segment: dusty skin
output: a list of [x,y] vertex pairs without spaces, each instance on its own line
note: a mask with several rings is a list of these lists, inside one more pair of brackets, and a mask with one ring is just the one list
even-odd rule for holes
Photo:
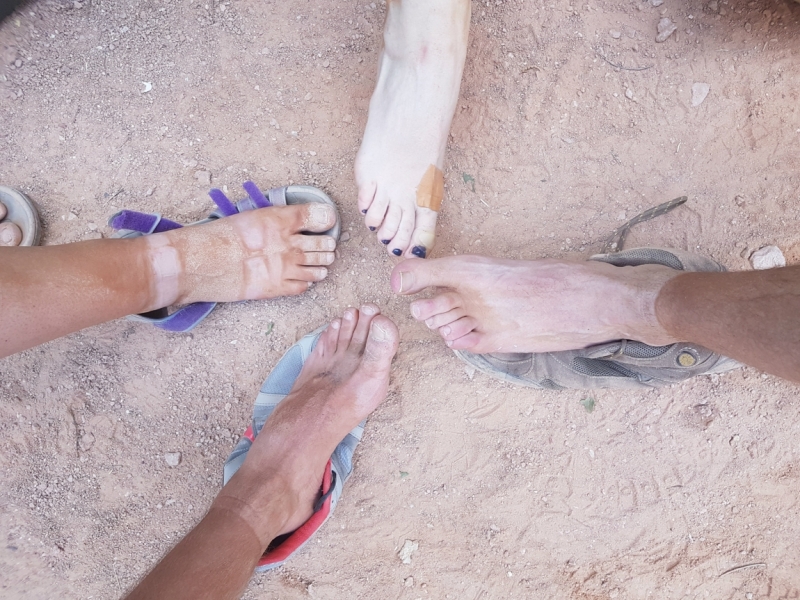
[[[293,182],[319,186],[339,204],[344,235],[326,279],[297,297],[222,305],[189,335],[170,334],[124,320],[113,321],[0,361],[0,597],[117,600],[196,523],[221,489],[222,465],[251,418],[253,400],[266,374],[296,339],[352,307],[374,301],[402,334],[387,398],[369,418],[353,473],[334,515],[311,543],[281,570],[254,576],[244,596],[248,600],[426,599],[685,600],[779,600],[800,590],[800,523],[789,517],[800,512],[796,386],[751,368],[655,391],[550,392],[516,388],[467,370],[436,334],[410,316],[410,303],[426,296],[397,296],[388,283],[395,260],[364,226],[353,169],[375,87],[386,9],[379,0],[293,1],[171,2],[39,2],[0,25],[0,182],[23,189],[40,207],[47,246],[111,235],[105,220],[121,208],[155,212],[184,223],[203,218],[213,207],[197,171],[210,172],[213,186],[237,191],[249,179],[264,189]],[[584,259],[600,251],[607,236],[626,220],[658,203],[688,194],[688,205],[634,229],[626,246],[669,247],[705,253],[732,270],[750,270],[749,254],[767,244],[779,245],[791,265],[800,261],[798,136],[800,15],[795,4],[772,0],[689,3],[504,1],[474,2],[464,75],[443,167],[446,186],[432,258],[478,253],[512,260]],[[679,27],[665,43],[655,43],[658,21],[667,16]],[[691,86],[700,81],[711,87],[702,105],[691,106]],[[419,545],[407,565],[397,556],[406,539]],[[181,453],[177,468],[166,463],[166,453]]]

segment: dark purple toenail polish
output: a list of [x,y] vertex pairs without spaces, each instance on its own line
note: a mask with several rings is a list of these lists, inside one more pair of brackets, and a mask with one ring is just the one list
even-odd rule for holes
[[365,209],[361,210],[362,215],[363,214],[365,214],[368,212],[366,211],[368,210]]
[[375,231],[376,229],[376,227],[370,226],[369,225],[369,230],[371,231]]
[[381,240],[381,243],[385,245],[387,245],[389,244],[391,240],[387,239],[383,239],[385,240]]
[[425,258],[427,253],[426,247],[422,246],[415,246],[412,250],[412,254],[420,258]]
[[396,248],[392,250],[392,252],[395,256],[399,256],[402,254],[402,250],[398,249],[400,248]]

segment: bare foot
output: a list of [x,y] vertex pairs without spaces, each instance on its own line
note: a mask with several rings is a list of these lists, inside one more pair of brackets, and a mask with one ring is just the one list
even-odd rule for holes
[[378,80],[370,104],[369,115],[362,144],[355,165],[359,210],[365,215],[365,223],[392,254],[425,257],[434,245],[436,222],[443,192],[442,172],[448,135],[458,96],[465,58],[471,8],[469,0],[404,0],[389,3],[384,35],[385,46],[380,59]]
[[334,261],[336,240],[329,236],[304,235],[300,232],[324,232],[336,222],[336,212],[330,207],[319,202],[283,207],[273,207],[249,211],[204,224],[138,238],[146,243],[153,273],[156,299],[153,303],[159,307],[201,301],[225,302],[252,299],[262,299],[303,293],[314,282],[323,280],[327,275],[326,266]]
[[387,392],[392,359],[397,350],[399,335],[393,322],[379,313],[377,305],[364,305],[360,310],[348,309],[341,319],[335,319],[322,334],[314,350],[304,366],[289,395],[278,405],[253,443],[242,466],[217,498],[216,504],[234,501],[248,506],[249,522],[265,546],[271,540],[262,538],[270,535],[268,525],[257,517],[260,508],[269,504],[265,496],[273,494],[276,488],[270,482],[279,481],[293,493],[292,502],[280,531],[289,532],[300,526],[311,516],[326,464],[335,448],[355,426],[369,415],[384,399]]
[[391,276],[391,286],[396,293],[415,294],[430,286],[445,288],[432,299],[414,301],[411,305],[412,316],[440,334],[451,348],[479,353],[542,352],[576,349],[614,339],[633,339],[653,345],[661,345],[675,342],[658,322],[655,313],[655,302],[662,285],[681,272],[659,265],[617,267],[603,262],[550,260],[526,261],[497,259],[478,256],[457,256],[428,261],[408,260],[396,266]]

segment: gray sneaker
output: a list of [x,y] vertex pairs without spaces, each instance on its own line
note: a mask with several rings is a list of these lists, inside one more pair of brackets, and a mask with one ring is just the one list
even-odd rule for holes
[[[455,351],[457,356],[477,369],[495,378],[521,385],[543,389],[651,388],[681,382],[697,375],[721,373],[740,367],[740,363],[696,344],[681,342],[664,346],[650,346],[637,341],[617,340],[578,350],[541,353],[505,353],[475,354],[465,351]],[[711,259],[682,251],[651,248],[637,248],[609,254],[600,254],[589,258],[618,266],[637,266],[647,264],[658,264],[682,271],[725,271],[724,267]]]

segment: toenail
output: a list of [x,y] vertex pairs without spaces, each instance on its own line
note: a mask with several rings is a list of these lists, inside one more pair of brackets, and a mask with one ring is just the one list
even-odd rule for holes
[[369,226],[369,230],[371,231],[375,231],[376,229],[377,228],[373,226]]
[[[413,317],[417,319],[419,319],[419,314],[420,310],[418,306],[412,304],[410,308]],[[427,320],[426,323],[427,325]]]
[[331,324],[332,329],[337,330],[340,328],[340,323],[338,320],[334,320]]
[[396,256],[401,256],[402,252],[403,251],[398,248],[396,248],[392,250],[392,253]]
[[368,212],[366,211],[368,210],[365,209],[361,210],[362,215],[363,214],[365,214]]
[[354,315],[352,311],[348,309],[344,314],[344,318],[348,320],[352,320],[354,319]]
[[381,326],[373,322],[371,328],[371,337],[375,340],[380,342],[388,340],[389,336],[388,331],[384,330]]
[[425,321],[426,326],[430,329],[433,329],[433,320],[432,318]]
[[415,278],[413,273],[409,272],[402,272],[399,274],[400,282],[400,288],[397,293],[402,293],[406,292],[411,289],[415,282]]
[[383,240],[381,240],[381,243],[385,245],[387,245],[389,244],[391,240],[387,239]]
[[447,346],[450,347],[453,345],[453,341],[451,341],[447,340],[446,343]]
[[444,326],[440,330],[443,336],[444,335],[445,336],[450,334],[451,332],[451,328],[448,326]]
[[376,314],[376,310],[373,306],[367,305],[366,305],[361,308],[361,312],[362,312],[367,315],[372,315]]
[[426,247],[422,246],[415,246],[412,250],[412,254],[416,256],[421,258],[425,258],[427,253]]

